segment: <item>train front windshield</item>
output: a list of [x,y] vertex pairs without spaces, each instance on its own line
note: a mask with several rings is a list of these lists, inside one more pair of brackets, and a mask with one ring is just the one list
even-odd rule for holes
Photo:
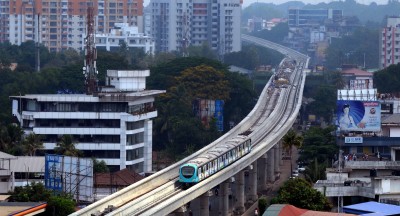
[[189,166],[185,166],[181,168],[181,172],[182,176],[186,177],[184,178],[189,178],[193,176],[195,169],[194,167]]

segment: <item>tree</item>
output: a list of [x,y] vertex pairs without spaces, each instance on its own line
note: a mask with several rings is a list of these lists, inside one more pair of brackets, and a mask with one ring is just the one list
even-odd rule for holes
[[378,90],[378,92],[385,93],[399,93],[400,91],[400,87],[398,84],[400,80],[400,76],[398,72],[400,68],[400,64],[395,64],[397,65],[391,65],[388,67],[374,73],[374,83]]
[[26,136],[22,143],[23,147],[25,153],[30,156],[34,156],[36,155],[36,151],[44,148],[43,143],[41,140],[43,137],[40,135],[33,133],[31,133],[27,136]]
[[33,182],[23,187],[15,187],[14,193],[13,191],[9,199],[10,202],[37,202],[44,201],[48,200],[51,195],[51,192],[45,188],[45,186],[41,183],[37,183]]
[[290,204],[300,208],[318,211],[329,211],[332,207],[332,205],[324,195],[312,187],[310,183],[305,180],[301,178],[296,178],[294,179],[290,179],[280,188],[278,192],[278,196],[271,201],[271,204],[277,204],[275,203],[286,204]]
[[292,151],[293,147],[300,148],[302,145],[303,141],[303,137],[298,135],[293,129],[291,129],[286,133],[282,139],[283,148],[287,151],[285,152],[289,152],[291,158],[290,160],[291,170],[293,170],[292,165]]
[[10,153],[12,149],[17,147],[20,143],[22,138],[22,136],[24,133],[22,129],[18,125],[14,124],[9,124],[6,126],[0,126],[0,150],[5,152]]
[[298,161],[303,163],[308,164],[304,173],[305,179],[310,182],[315,182],[318,180],[326,178],[325,173],[326,168],[328,167],[335,158],[335,154],[338,154],[338,147],[334,136],[331,132],[335,131],[335,126],[325,128],[315,127],[311,127],[304,135],[304,139],[301,153],[299,157]]
[[294,147],[299,148],[302,146],[303,142],[303,137],[298,135],[293,129],[291,129],[286,133],[282,139],[283,148],[291,155],[292,153],[292,148]]
[[47,206],[44,215],[49,216],[56,216],[54,215],[61,216],[66,216],[74,212],[75,212],[75,203],[69,196],[65,195],[57,195],[55,196],[51,196],[47,201]]
[[96,173],[106,173],[110,172],[110,171],[107,165],[104,160],[98,161],[97,159],[93,158],[92,157],[93,163],[93,172]]
[[77,157],[82,155],[82,153],[80,150],[76,149],[75,144],[73,141],[73,137],[70,135],[64,135],[60,138],[62,139],[57,143],[57,145],[54,149],[54,151],[58,154],[62,155],[71,156]]

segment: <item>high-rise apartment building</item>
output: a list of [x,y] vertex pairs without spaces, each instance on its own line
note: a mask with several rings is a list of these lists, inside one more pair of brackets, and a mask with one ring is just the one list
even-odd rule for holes
[[380,36],[380,68],[385,68],[392,64],[396,64],[400,62],[400,17],[388,17],[386,27],[383,28],[381,33]]
[[127,23],[132,26],[137,26],[140,32],[143,32],[143,0],[56,0],[0,0],[0,42],[9,41],[10,43],[19,45],[23,42],[30,40],[34,40],[49,48],[50,51],[58,51],[70,48],[81,49],[82,45],[82,35],[85,31],[87,6],[94,7],[96,33],[109,33],[110,29],[114,28],[114,23]]
[[152,36],[155,37],[156,51],[161,52],[176,51],[186,53],[186,49],[190,46],[198,46],[206,43],[210,47],[221,55],[227,53],[241,50],[241,31],[240,29],[242,0],[151,0],[149,5],[151,17],[150,22]]

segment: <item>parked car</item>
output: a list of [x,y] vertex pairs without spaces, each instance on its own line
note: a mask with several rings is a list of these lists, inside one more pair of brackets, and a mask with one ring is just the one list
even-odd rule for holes
[[298,177],[299,175],[299,174],[298,170],[293,170],[292,173],[293,178],[294,177]]
[[300,166],[299,164],[297,169],[299,173],[300,171],[300,173],[305,171],[305,167],[301,165]]

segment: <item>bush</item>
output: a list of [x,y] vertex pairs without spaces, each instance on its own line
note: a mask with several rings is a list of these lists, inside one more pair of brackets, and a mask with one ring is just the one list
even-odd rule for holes
[[261,197],[258,202],[258,207],[260,211],[260,215],[262,215],[265,211],[267,208],[267,201],[266,197]]
[[71,198],[64,196],[53,196],[48,199],[46,210],[44,215],[49,216],[66,216],[74,212],[75,212],[75,203]]

